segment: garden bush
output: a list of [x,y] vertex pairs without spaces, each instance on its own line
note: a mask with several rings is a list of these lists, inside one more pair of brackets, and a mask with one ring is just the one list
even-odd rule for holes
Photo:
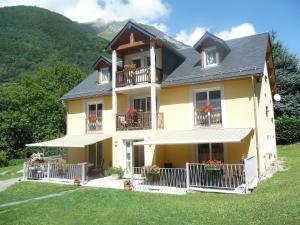
[[1,151],[0,151],[0,167],[3,167],[8,166],[9,160],[8,161],[8,157],[6,153],[7,152]]
[[277,144],[289,144],[296,143],[300,142],[300,116],[289,116],[286,114],[282,115],[284,116],[279,117],[276,121],[276,134]]

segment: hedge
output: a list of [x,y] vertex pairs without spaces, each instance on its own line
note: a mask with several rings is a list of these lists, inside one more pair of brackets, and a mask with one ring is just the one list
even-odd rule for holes
[[276,119],[276,134],[277,144],[289,144],[296,143],[300,142],[300,116],[289,116],[286,114],[284,114],[284,115]]

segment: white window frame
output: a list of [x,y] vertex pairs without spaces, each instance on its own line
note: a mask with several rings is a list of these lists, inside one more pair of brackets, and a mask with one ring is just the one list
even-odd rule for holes
[[82,114],[84,118],[83,118],[82,122],[83,120],[83,126],[85,129],[84,133],[85,132],[86,134],[86,120],[89,114],[89,107],[87,106],[94,104],[102,104],[102,130],[106,129],[104,128],[105,124],[104,121],[103,117],[104,119],[104,113],[105,107],[104,100],[102,99],[98,99],[100,100],[87,100],[83,101],[83,111],[84,113]]
[[[135,96],[130,99],[129,109],[130,108],[134,108],[134,100],[139,99],[146,99],[146,111],[148,110],[147,107],[147,98],[150,98],[150,105],[151,103],[151,96],[147,95],[143,95],[139,96]],[[148,111],[148,112],[152,112],[150,111],[152,110]]]
[[[203,51],[204,56],[204,60],[203,64],[205,68],[207,67],[216,66],[217,64],[217,50],[215,46],[213,47],[205,48]],[[207,51],[212,50],[213,48],[216,52],[216,53],[215,57],[216,61],[214,64],[207,64],[206,61],[207,63],[206,56],[207,58],[206,53]]]
[[[102,84],[111,82],[110,81],[110,71],[108,67],[105,67],[101,68],[100,83]],[[103,74],[103,70],[107,70],[107,74],[108,78],[107,80],[103,80],[103,76],[104,78]]]
[[[192,91],[193,95],[193,104],[192,117],[193,119],[194,120],[194,113],[196,109],[196,94],[200,92],[218,91],[222,92],[221,93],[221,106],[222,124],[221,124],[224,128],[226,123],[225,116],[225,111],[224,94],[224,87],[221,83],[219,86],[217,86],[206,88],[193,89]],[[207,93],[207,98],[209,98],[209,96]],[[193,123],[195,122],[193,121]]]

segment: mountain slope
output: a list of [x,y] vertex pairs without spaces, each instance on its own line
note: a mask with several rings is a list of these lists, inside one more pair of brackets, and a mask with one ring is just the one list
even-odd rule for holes
[[[123,21],[114,21],[112,22],[106,23],[101,19],[99,19],[92,22],[82,24],[83,26],[89,28],[99,36],[109,41],[113,39],[113,38],[123,27],[127,22],[127,20]],[[149,25],[143,24],[143,26],[147,26],[156,31],[156,33],[160,33],[164,38],[162,38],[166,41],[172,46],[179,49],[188,46],[183,43],[175,39],[159,30],[153,26]]]
[[35,7],[17,6],[15,7],[8,7],[0,8],[0,82],[17,81],[21,73],[26,72],[32,72],[42,67],[52,67],[56,61],[62,61],[66,63],[71,63],[79,65],[81,69],[85,72],[89,71],[92,64],[102,52],[108,41],[100,37],[98,37],[91,31],[78,23],[72,21],[61,15],[48,10]]

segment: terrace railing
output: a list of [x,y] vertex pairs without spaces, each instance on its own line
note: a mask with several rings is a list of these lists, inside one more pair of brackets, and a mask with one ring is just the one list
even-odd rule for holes
[[[151,129],[152,127],[152,123],[151,112],[136,112],[138,113],[130,114],[117,114],[116,117],[116,129],[119,130],[135,130],[142,129],[140,130],[147,129]],[[159,112],[158,114],[157,112],[157,128],[162,129],[163,129],[163,125],[164,121],[163,113]]]
[[[128,70],[118,71],[116,74],[116,87],[123,87],[133,85],[141,84],[146,83],[150,83],[151,81],[151,71],[150,67],[143,67],[141,68],[137,68],[134,70]],[[156,81],[157,83],[161,83],[162,79],[162,70],[158,68],[156,68]]]
[[242,185],[245,184],[245,179],[244,164],[222,164],[215,168],[210,167],[206,164],[196,163],[188,163],[187,166],[189,176],[188,183],[190,187],[206,188],[223,189],[228,189],[233,190]]
[[86,182],[87,180],[87,165],[86,163],[76,164],[63,164],[50,162],[44,163],[34,163],[26,162],[24,163],[23,172],[23,176],[24,180],[36,180],[47,179],[49,180],[54,179],[73,180],[76,178],[80,179],[82,183]]
[[199,109],[195,110],[194,120],[195,126],[204,126],[221,125],[222,123],[222,115],[221,108],[214,108],[213,111],[209,112],[205,112]]

